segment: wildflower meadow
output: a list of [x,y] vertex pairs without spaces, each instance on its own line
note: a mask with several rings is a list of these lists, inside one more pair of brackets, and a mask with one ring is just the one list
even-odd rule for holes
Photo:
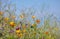
[[[1,10],[0,10],[0,39],[60,39],[60,22],[59,22],[56,20],[57,17],[54,17],[52,15],[53,19],[51,19],[51,16],[47,16],[47,18],[44,19],[44,22],[42,23],[42,20],[40,19],[40,17],[37,18],[37,16],[36,15],[35,16],[33,12],[29,14],[29,13],[26,13],[24,10],[23,12],[17,14],[19,14],[19,16],[18,15],[16,15],[17,13],[16,13],[15,5],[14,5],[14,9],[13,10],[11,10],[11,6],[12,4],[9,5],[9,4],[5,4],[6,5],[1,7]],[[2,3],[0,3],[2,5]],[[29,10],[28,12],[30,12]],[[8,7],[6,8],[6,7]],[[7,8],[8,8],[8,9]],[[38,14],[37,14],[38,15]],[[42,23],[42,24],[41,23]]]

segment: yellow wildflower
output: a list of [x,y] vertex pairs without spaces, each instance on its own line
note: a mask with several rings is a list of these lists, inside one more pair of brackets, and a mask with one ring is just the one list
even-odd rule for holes
[[31,25],[34,26],[34,24]]
[[21,38],[22,36],[23,38],[23,34],[21,33],[17,34],[17,36]]
[[20,18],[24,18],[24,16],[22,15],[20,15]]
[[10,19],[7,17],[5,17],[4,20],[7,21]]
[[23,34],[21,33],[18,35],[21,37],[23,37]]
[[32,16],[33,20],[35,17],[36,16]]
[[27,30],[23,30],[23,33],[27,32],[25,31]]
[[10,21],[10,26],[14,27],[15,25],[16,24],[12,21],[11,23]]
[[21,33],[21,30],[16,30],[16,33]]

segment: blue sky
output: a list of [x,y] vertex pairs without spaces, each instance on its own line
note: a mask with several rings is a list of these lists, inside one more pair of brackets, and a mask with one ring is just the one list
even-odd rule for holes
[[[13,3],[16,3],[17,9],[21,9],[20,10],[24,8],[28,8],[32,7],[33,8],[37,11],[39,11],[43,10],[45,12],[41,13],[42,12],[38,13],[35,14],[45,14],[46,13],[53,14],[59,18],[60,20],[60,0],[12,0]],[[44,7],[44,8],[43,9],[43,7]]]
[[[47,12],[48,14],[54,14],[55,16],[60,19],[60,0],[11,0],[12,1],[12,3],[15,3],[17,8],[17,13],[21,12],[18,9],[22,10],[21,9],[24,9],[24,8],[34,8],[38,13],[36,13],[38,17],[40,15],[40,17],[44,16],[44,15],[47,15]],[[5,1],[5,0],[2,0]],[[41,11],[41,10],[43,10]],[[42,12],[42,11],[44,11]]]

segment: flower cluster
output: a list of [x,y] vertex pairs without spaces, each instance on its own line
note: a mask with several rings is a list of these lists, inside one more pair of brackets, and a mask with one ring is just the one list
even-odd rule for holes
[[[0,37],[1,39],[60,39],[60,37],[58,35],[59,35],[59,28],[57,26],[54,26],[54,27],[51,26],[48,23],[46,24],[46,22],[45,22],[44,26],[42,25],[43,26],[39,25],[41,23],[41,20],[40,19],[36,19],[36,16],[33,15],[31,17],[34,22],[32,23],[29,21],[26,20],[26,16],[25,16],[23,14],[19,16],[20,20],[15,20],[15,19],[18,16],[12,15],[9,17],[8,16],[6,17],[4,16],[4,13],[2,11],[0,11]],[[41,26],[40,28],[39,26]],[[47,26],[48,25],[48,26]],[[38,27],[39,27],[39,28]],[[3,31],[2,31],[3,30]]]

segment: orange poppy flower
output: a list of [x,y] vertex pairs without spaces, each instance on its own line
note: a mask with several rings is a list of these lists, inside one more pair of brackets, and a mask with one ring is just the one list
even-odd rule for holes
[[37,19],[36,22],[38,25],[40,22],[40,20]]
[[0,15],[2,15],[4,13],[0,11]]
[[48,33],[50,32],[45,32],[46,35],[50,34]]

